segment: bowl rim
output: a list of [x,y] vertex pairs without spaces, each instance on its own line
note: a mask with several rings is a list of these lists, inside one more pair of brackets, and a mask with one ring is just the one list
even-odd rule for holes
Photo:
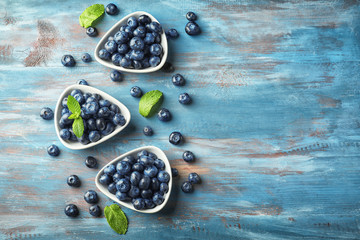
[[[170,163],[166,155],[160,148],[153,146],[143,146],[145,147],[140,147],[127,152],[119,156],[112,160],[103,167],[97,174],[95,178],[95,184],[98,189],[104,194],[112,200],[121,205],[135,211],[143,213],[155,213],[161,211],[165,206],[169,200],[172,188],[172,184],[173,180]],[[164,202],[160,205],[159,205],[152,209],[139,210],[135,209],[131,203],[121,201],[116,198],[115,194],[110,193],[99,181],[100,176],[103,174],[105,168],[110,165],[119,162],[123,158],[143,150],[146,150],[152,152],[155,150],[158,157],[160,159],[165,163],[165,170],[169,173],[170,177],[170,181],[168,183],[169,189],[165,196]]]
[[[76,150],[87,149],[102,143],[106,141],[125,129],[131,120],[131,114],[128,108],[122,103],[118,100],[113,97],[109,94],[94,87],[86,85],[75,84],[69,86],[63,91],[58,99],[55,110],[54,119],[54,124],[57,135],[61,143],[66,147],[70,149]],[[59,121],[61,117],[62,104],[62,100],[65,96],[70,95],[70,92],[75,89],[79,89],[84,93],[90,92],[91,93],[96,93],[100,95],[104,99],[108,100],[119,107],[122,115],[124,115],[126,122],[124,126],[117,126],[114,131],[110,134],[101,138],[98,142],[91,142],[86,145],[84,145],[78,142],[68,142],[64,140],[60,137],[60,130]]]
[[99,51],[105,43],[112,32],[113,32],[117,29],[119,29],[120,25],[123,25],[124,23],[128,18],[133,16],[148,15],[152,21],[155,21],[159,23],[159,21],[153,16],[149,13],[142,11],[138,11],[131,13],[124,17],[110,28],[99,41],[95,48],[94,54],[96,61],[105,66],[116,70],[124,72],[137,73],[148,73],[157,71],[162,68],[165,63],[167,59],[168,53],[168,45],[166,35],[164,29],[163,30],[161,36],[161,45],[163,49],[163,56],[159,65],[155,67],[151,67],[144,69],[129,69],[118,66],[115,65],[111,62],[106,61],[100,58],[98,54]]

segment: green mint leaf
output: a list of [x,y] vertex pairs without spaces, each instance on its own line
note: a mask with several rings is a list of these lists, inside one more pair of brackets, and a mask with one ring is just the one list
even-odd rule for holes
[[84,131],[84,127],[83,120],[81,117],[79,117],[75,119],[72,125],[72,128],[74,133],[78,138],[82,137]]
[[67,118],[70,119],[77,119],[79,116],[79,114],[72,114]]
[[125,234],[127,231],[128,226],[128,222],[127,218],[125,214],[117,204],[113,204],[109,206],[106,206],[104,210],[104,214],[110,227],[116,232],[119,234]]
[[161,91],[157,90],[153,90],[144,94],[141,98],[139,102],[139,112],[142,116],[146,117],[150,117],[155,114],[160,107],[163,101],[163,94]]
[[103,4],[95,4],[85,9],[83,13],[81,14],[79,18],[79,22],[82,27],[87,28],[96,25],[97,22],[100,21],[105,12],[105,8]]
[[81,109],[80,105],[77,101],[73,96],[69,95],[67,99],[67,105],[70,111],[75,115],[80,116],[81,112]]

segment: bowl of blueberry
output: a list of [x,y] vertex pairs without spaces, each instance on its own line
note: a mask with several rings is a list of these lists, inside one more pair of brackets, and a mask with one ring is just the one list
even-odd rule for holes
[[142,11],[137,11],[126,16],[114,25],[101,39],[95,49],[94,57],[101,64],[110,68],[125,72],[142,73],[147,73],[159,70],[165,64],[168,53],[168,46],[166,36],[159,22],[150,14]]
[[120,156],[110,162],[100,170],[95,179],[96,187],[108,197],[114,201],[130,209],[144,213],[155,213],[161,210],[166,204],[170,196],[172,185],[172,174],[170,164],[164,152],[159,148],[152,146],[148,146],[135,149]]
[[[104,142],[123,130],[131,120],[131,116],[130,112],[126,106],[116,99],[108,94],[96,88],[85,85],[80,85],[76,84],[70,86],[64,90],[59,99],[56,106],[54,119],[55,123],[55,127],[58,137],[64,146],[75,150],[86,149]],[[78,119],[72,119],[70,116],[75,114],[70,111],[68,103],[68,98],[71,98],[77,101],[79,108]],[[83,129],[83,134],[79,137],[77,137],[77,130],[75,124],[76,120],[82,121]]]

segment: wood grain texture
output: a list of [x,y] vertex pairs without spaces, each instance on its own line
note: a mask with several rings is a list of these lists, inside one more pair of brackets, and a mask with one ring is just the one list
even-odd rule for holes
[[[174,1],[126,1],[116,2],[120,8],[119,16],[106,16],[98,26],[100,37],[90,39],[78,23],[78,17],[85,8],[94,3],[109,3],[102,1],[39,1],[2,0],[0,7],[0,239],[254,239],[359,239],[360,179],[360,121],[359,112],[360,88],[359,77],[360,5],[359,1]],[[129,221],[129,230],[125,236],[119,236],[111,230],[103,216],[99,219],[90,216],[82,194],[87,190],[95,189],[94,178],[97,171],[86,168],[83,161],[87,155],[98,157],[101,166],[123,153],[144,145],[154,145],[163,149],[174,167],[179,169],[180,177],[175,181],[171,199],[163,212],[147,215],[124,209]],[[124,16],[136,10],[147,11],[156,17],[166,28],[176,28],[180,33],[180,39],[169,41],[170,53],[169,60],[187,80],[186,86],[180,88],[172,85],[170,73],[126,74],[123,83],[112,83],[109,78],[110,70],[95,62],[87,64],[80,62],[81,53],[88,52],[92,55],[97,41],[116,22]],[[61,91],[81,78],[86,79],[90,84],[112,95],[126,105],[132,113],[131,123],[126,130],[105,143],[91,149],[80,151],[67,150],[57,139],[52,121],[44,121],[38,116],[42,106],[54,107]],[[173,121],[164,124],[155,118],[146,119],[137,114],[138,100],[131,97],[128,90],[136,84],[146,91],[158,89],[165,93],[164,105],[173,113]],[[185,13],[190,10],[197,12],[203,33],[192,38],[184,33]],[[180,185],[191,171],[199,173],[203,180],[192,195],[181,193]],[[169,144],[167,138],[173,130],[182,131],[187,143],[178,147]],[[70,219],[62,212],[67,203],[76,203],[81,211],[80,218]],[[63,68],[59,60],[63,54],[71,54],[78,60],[75,68]],[[76,174],[82,179],[82,186],[77,190],[66,186],[66,176]],[[187,164],[180,159],[183,150],[192,150],[198,158],[194,164]],[[180,105],[176,99],[181,92],[187,92],[194,98],[191,106]],[[55,142],[61,149],[61,156],[54,158],[47,155],[46,147]],[[155,133],[154,137],[145,137],[141,132],[144,125],[151,125]],[[100,194],[102,208],[112,203],[104,195]]]

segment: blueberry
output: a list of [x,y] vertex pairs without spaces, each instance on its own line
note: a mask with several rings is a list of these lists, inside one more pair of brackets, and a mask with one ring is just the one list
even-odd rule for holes
[[151,152],[150,153],[149,151],[148,156],[154,160],[154,162],[157,158],[157,155]]
[[155,39],[154,40],[155,43],[160,43],[161,41],[161,35],[159,33],[153,32],[152,33]]
[[179,95],[179,100],[178,98],[179,103],[186,105],[191,103],[192,101],[191,97],[187,94],[189,93],[183,93]]
[[118,191],[123,192],[128,192],[130,189],[131,185],[129,180],[125,178],[120,179],[116,184],[116,187]]
[[110,176],[112,176],[116,173],[116,169],[115,165],[111,164],[112,165],[108,165],[104,170],[104,173]]
[[179,132],[172,132],[169,136],[169,142],[174,145],[177,145],[181,143],[183,139],[182,134]]
[[61,60],[62,65],[66,67],[71,67],[75,66],[76,63],[74,58],[72,57],[74,56],[68,55],[63,55],[62,59]]
[[101,214],[101,210],[99,206],[100,205],[92,205],[94,206],[90,206],[89,211],[90,214],[95,217],[99,217]]
[[115,127],[113,124],[114,123],[108,122],[106,123],[106,127],[105,129],[101,131],[101,134],[104,136],[106,136],[110,134],[114,131]]
[[56,145],[52,144],[53,145],[48,146],[47,151],[50,156],[58,156],[60,154],[60,150],[59,149]]
[[110,60],[111,55],[110,54],[106,49],[103,49],[99,50],[99,54],[98,52],[99,58],[100,58],[104,60]]
[[158,56],[152,56],[151,58],[150,56],[149,62],[150,66],[155,67],[160,64],[161,60]]
[[95,102],[99,103],[98,102],[98,100],[92,95],[86,99],[86,103]]
[[186,16],[187,20],[189,21],[193,21],[197,20],[197,16],[193,11],[192,13],[191,11],[187,13]]
[[142,198],[137,198],[133,203],[134,208],[138,210],[144,209],[145,207],[145,200]]
[[143,129],[143,131],[144,135],[148,136],[152,136],[153,134],[153,129],[149,126],[145,126]]
[[[82,79],[79,79],[77,82],[77,84],[82,85],[89,85],[86,80]],[[84,93],[84,99],[86,95]]]
[[129,46],[127,44],[123,43],[124,44],[119,44],[118,47],[118,53],[123,55],[127,53],[129,50]]
[[90,131],[95,130],[97,130],[96,126],[96,122],[94,118],[89,118],[91,119],[87,119],[86,122],[87,129]]
[[85,104],[85,99],[82,93],[79,93],[74,96],[74,97],[79,104],[82,105],[84,102]]
[[173,177],[177,177],[179,174],[177,169],[175,168],[171,168],[172,175]]
[[106,8],[106,13],[109,15],[114,15],[118,14],[118,9],[116,5],[112,3],[111,3],[107,5]]
[[72,187],[79,187],[81,184],[81,182],[78,176],[76,175],[72,175],[68,177],[67,180],[67,184]]
[[63,98],[62,102],[62,106],[65,108],[66,107],[67,109],[67,97]]
[[145,166],[151,166],[154,162],[154,161],[151,157],[147,156],[141,156],[139,159],[139,163]]
[[132,97],[139,98],[142,96],[142,92],[141,88],[137,86],[133,86],[130,90],[130,93]]
[[123,56],[119,53],[115,53],[111,56],[111,60],[114,65],[119,66],[120,66],[120,63]]
[[124,59],[125,58],[129,60],[131,60],[131,49],[129,52],[124,55]]
[[99,101],[99,105],[101,108],[104,107],[110,107],[111,104],[110,101],[103,99]]
[[[95,114],[96,114],[99,108],[99,106],[97,102],[93,101],[94,102],[90,102],[86,103],[85,108],[84,107],[85,112],[83,113],[88,114],[92,115]],[[87,100],[88,101],[90,98]]]
[[127,24],[127,25],[134,29],[138,26],[138,22],[136,18],[134,17],[130,17],[129,19],[128,17]]
[[160,205],[164,202],[164,198],[162,194],[158,192],[156,192],[153,196],[152,201],[153,199],[153,201],[156,205]]
[[135,171],[133,171],[130,176],[130,181],[131,185],[135,186],[139,186],[138,185],[141,179],[141,174],[139,172]]
[[179,34],[176,29],[170,29],[166,31],[166,36],[169,38],[175,39],[179,37]]
[[53,118],[54,114],[52,110],[53,109],[47,108],[49,107],[45,107],[41,109],[40,115],[43,119],[47,120],[51,120]]
[[188,181],[193,184],[197,184],[201,182],[201,180],[200,176],[196,173],[190,173],[188,177]]
[[76,94],[81,94],[82,96],[82,92],[78,89],[75,89],[71,91],[70,95],[74,97]]
[[69,131],[71,135],[70,140],[71,141],[77,141],[77,138],[75,134],[74,133],[72,128],[70,128]]
[[137,157],[140,158],[142,156],[148,156],[149,154],[149,152],[145,150],[143,150],[137,153]]
[[144,199],[145,201],[146,208],[151,209],[155,207],[156,206],[152,200],[153,199]]
[[193,187],[191,183],[187,181],[186,181],[182,184],[181,188],[184,193],[189,193],[193,192]]
[[85,132],[80,138],[77,138],[78,142],[79,142],[84,145],[88,145],[86,144],[90,143],[90,141],[88,136]]
[[126,58],[126,56],[122,58],[120,62],[120,66],[126,68],[132,67],[131,66],[131,62],[132,63],[129,56],[129,58]]
[[160,33],[162,32],[162,26],[157,22],[153,22],[149,23],[149,30],[153,32]]
[[134,69],[142,69],[142,64],[140,60],[132,60],[132,65]]
[[133,164],[136,162],[135,158],[132,156],[130,155],[125,157],[120,161],[124,161],[127,162],[132,165]]
[[66,107],[62,109],[61,114],[62,115],[67,114],[65,113],[70,113],[69,109]]
[[91,156],[87,156],[89,157],[86,157],[85,161],[85,165],[89,168],[96,168],[97,166],[97,160],[93,157]]
[[164,108],[162,108],[158,113],[158,119],[161,121],[170,121],[171,119],[171,115],[168,109]]
[[121,82],[122,80],[122,76],[121,72],[120,72],[116,70],[112,70],[110,74],[110,79],[115,82]]
[[188,22],[185,27],[185,30],[188,35],[197,35],[201,33],[201,30],[199,26],[196,22]]
[[142,172],[144,170],[144,166],[143,165],[139,163],[135,163],[132,167],[132,170],[135,171]]
[[168,184],[166,183],[161,183],[160,186],[160,192],[164,194],[168,192],[169,188]]
[[72,204],[67,204],[64,210],[64,212],[65,214],[70,217],[77,217],[79,215],[79,211],[76,205]]
[[190,151],[185,151],[182,156],[184,161],[188,162],[192,162],[195,161],[195,157],[193,153]]
[[106,123],[104,119],[103,118],[99,118],[95,120],[96,128],[98,131],[103,131],[106,127]]
[[162,46],[160,44],[156,43],[155,43],[151,45],[150,49],[150,53],[153,55],[159,56],[162,52]]
[[142,190],[141,193],[141,197],[145,199],[147,198],[151,198],[152,196],[152,190],[150,189],[145,189],[147,190]]
[[124,43],[128,42],[129,40],[129,34],[127,32],[123,31],[121,31],[117,32],[114,36],[114,40],[118,45]]
[[111,104],[109,109],[111,110],[109,111],[113,111],[115,113],[120,113],[120,110],[118,106],[114,104]]
[[141,15],[140,17],[139,15],[138,22],[139,24],[143,26],[144,26],[150,23],[151,21],[150,17],[146,15]]
[[112,54],[117,51],[117,47],[118,47],[116,42],[113,40],[111,41],[107,41],[104,46],[105,49],[111,54]]
[[127,193],[123,193],[119,191],[116,192],[116,197],[121,201],[130,201],[131,199],[128,195]]
[[150,185],[151,179],[149,176],[144,175],[141,179],[139,183],[139,188],[142,189],[148,189]]
[[116,194],[117,190],[116,186],[116,182],[113,182],[109,184],[108,187],[108,191],[113,194]]
[[165,182],[165,183],[169,182],[170,178],[169,172],[168,174],[166,171],[159,171],[158,175],[157,176],[158,180],[161,182]]
[[176,74],[172,76],[172,83],[176,86],[183,86],[185,85],[185,81],[184,77],[180,74]]
[[143,26],[139,26],[133,31],[133,35],[136,37],[144,38],[146,34],[146,28]]
[[81,57],[81,59],[84,63],[88,63],[92,61],[92,59],[91,55],[87,53],[83,53]]
[[107,118],[109,116],[110,112],[109,108],[107,107],[102,107],[98,110],[97,117],[102,118]]
[[119,173],[123,175],[130,173],[131,169],[131,165],[127,162],[123,161],[119,161],[121,162],[117,163],[116,168]]
[[69,140],[71,136],[71,134],[69,130],[67,129],[61,129],[59,133],[60,137],[64,140]]
[[130,55],[130,59],[133,60],[139,61],[143,59],[144,57],[144,52],[140,50],[135,50],[131,51]]
[[158,168],[154,166],[147,166],[144,171],[144,175],[148,176],[148,177],[152,178],[156,176],[158,172]]
[[145,58],[141,61],[141,63],[143,68],[147,68],[150,67],[149,58],[147,57]]
[[130,41],[129,45],[131,49],[136,50],[142,50],[144,48],[144,44],[145,45],[143,40],[139,37],[133,37]]
[[131,186],[130,190],[129,190],[128,194],[131,198],[135,198],[140,195],[140,190],[139,188],[135,186]]
[[86,30],[86,34],[91,37],[94,37],[98,35],[98,32],[96,28],[94,27],[88,27]]
[[85,194],[84,196],[84,200],[88,203],[92,204],[93,202],[94,204],[97,203],[99,201],[98,196],[96,192],[92,190],[88,190]]
[[160,170],[164,170],[165,168],[165,163],[160,159],[156,159],[154,162],[155,167]]
[[113,182],[115,182],[115,183],[119,181],[120,179],[124,178],[123,175],[119,174],[121,173],[116,172],[113,176]]
[[129,38],[130,40],[133,36],[133,30],[135,29],[129,26],[125,26],[124,30],[127,34],[128,33]]
[[158,179],[156,178],[152,178],[151,181],[150,188],[154,191],[158,191],[160,187],[160,183]]

